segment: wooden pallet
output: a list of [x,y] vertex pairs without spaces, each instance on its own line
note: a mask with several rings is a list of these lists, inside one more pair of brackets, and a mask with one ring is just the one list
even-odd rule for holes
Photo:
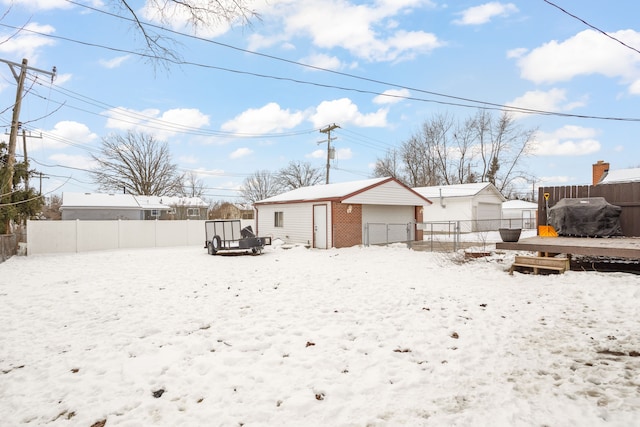
[[538,256],[519,256],[515,256],[515,261],[508,272],[513,275],[513,271],[527,270],[531,269],[535,275],[543,271],[557,271],[561,274],[570,269],[570,262],[569,258],[562,258]]

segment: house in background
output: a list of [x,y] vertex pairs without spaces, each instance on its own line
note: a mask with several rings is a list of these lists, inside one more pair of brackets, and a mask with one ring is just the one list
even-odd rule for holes
[[610,170],[610,163],[600,160],[592,166],[593,185],[606,184],[613,184],[633,182],[640,182],[640,168],[631,168],[614,170]]
[[256,234],[280,239],[288,243],[301,244],[322,249],[413,240],[422,240],[422,231],[417,229],[416,223],[422,222],[423,206],[430,205],[430,201],[395,179],[387,177],[358,181],[302,187],[255,203],[254,208],[256,212]]
[[137,196],[125,194],[82,193],[68,192],[63,192],[62,201],[60,208],[62,220],[124,220],[183,219],[203,220],[207,218],[208,205],[199,198],[179,197]]
[[508,228],[535,229],[537,226],[537,216],[538,204],[521,200],[510,200],[502,203],[502,222],[501,227]]
[[460,231],[467,232],[496,230],[500,227],[502,215],[502,204],[506,199],[493,184],[487,182],[483,183],[475,183],[420,187],[412,188],[419,194],[433,202],[432,204],[424,206],[424,215],[425,221],[443,223],[437,225],[437,231],[448,231],[454,222],[460,221]]
[[228,202],[222,202],[224,203],[214,205],[209,212],[209,219],[215,220],[216,219],[237,219],[250,220],[254,219],[254,211],[252,205],[239,205]]

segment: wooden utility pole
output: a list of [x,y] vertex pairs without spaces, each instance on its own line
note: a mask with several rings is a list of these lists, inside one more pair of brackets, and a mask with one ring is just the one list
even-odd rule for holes
[[319,131],[327,134],[327,150],[326,173],[326,184],[329,184],[330,166],[330,161],[333,157],[332,154],[331,141],[336,139],[331,137],[331,131],[341,127],[335,124],[329,125]]
[[[19,117],[24,86],[27,70],[50,75],[53,82],[56,73],[55,66],[51,72],[27,66],[28,62],[26,58],[22,60],[22,64],[18,64],[7,60],[0,59],[0,62],[4,62],[8,64],[11,71],[17,82],[17,87],[16,98],[13,110],[8,150],[7,169],[4,182],[0,186],[0,194],[7,195],[2,198],[2,202],[10,202],[10,198],[13,191],[13,179],[15,163],[15,155],[19,122]],[[8,232],[9,219],[7,219],[6,228]],[[19,73],[15,70],[19,67]]]

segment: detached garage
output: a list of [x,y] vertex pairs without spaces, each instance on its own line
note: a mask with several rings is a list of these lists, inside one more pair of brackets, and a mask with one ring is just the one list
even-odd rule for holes
[[416,192],[434,202],[429,206],[425,206],[424,211],[425,220],[432,222],[443,222],[460,221],[462,232],[468,232],[497,230],[500,226],[500,221],[502,217],[502,203],[507,200],[492,183],[476,183],[423,187],[413,188]]
[[288,243],[309,245],[314,248],[324,249],[332,247],[336,248],[412,240],[422,240],[422,231],[416,230],[416,222],[422,222],[423,206],[432,202],[395,179],[387,177],[341,183],[303,187],[255,203],[256,219],[256,234],[283,240]]

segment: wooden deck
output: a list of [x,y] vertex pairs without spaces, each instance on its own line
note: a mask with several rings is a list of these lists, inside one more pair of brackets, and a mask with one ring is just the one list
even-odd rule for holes
[[544,237],[537,236],[521,239],[517,242],[496,242],[496,249],[506,250],[527,251],[542,253],[580,255],[619,258],[640,259],[640,238],[634,237],[590,238],[558,237]]

